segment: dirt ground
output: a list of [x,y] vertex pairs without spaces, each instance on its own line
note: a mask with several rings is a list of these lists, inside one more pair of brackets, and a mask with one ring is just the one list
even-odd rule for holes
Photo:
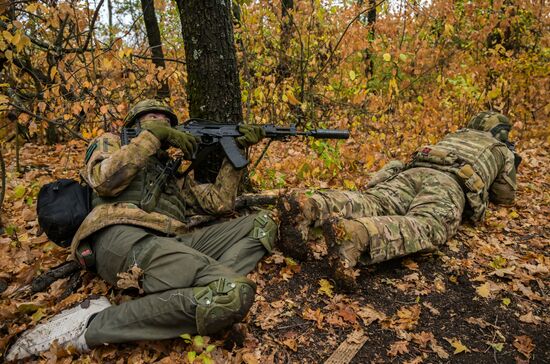
[[[524,158],[520,171],[518,200],[514,206],[506,207],[491,206],[485,222],[479,226],[463,225],[456,236],[437,253],[413,256],[360,269],[359,290],[350,293],[338,289],[328,274],[324,259],[300,262],[287,258],[277,252],[263,259],[250,277],[258,283],[257,299],[246,319],[245,330],[229,332],[213,338],[184,338],[164,341],[105,346],[80,355],[54,347],[35,360],[41,362],[169,363],[173,362],[294,363],[323,363],[350,334],[367,340],[351,363],[444,363],[550,363],[550,323],[548,294],[550,253],[548,245],[550,235],[549,216],[550,157],[547,142],[535,141],[526,142],[521,152]],[[63,146],[41,147],[28,144],[21,150],[26,166],[25,173],[15,175],[13,165],[8,163],[9,181],[3,219],[5,232],[0,239],[0,295],[0,352],[4,352],[20,332],[92,294],[108,295],[115,304],[131,298],[132,294],[109,286],[91,273],[82,273],[76,291],[62,298],[70,282],[67,278],[54,283],[47,291],[30,295],[24,288],[40,273],[64,261],[68,252],[54,246],[37,229],[34,198],[41,183],[62,177],[74,177],[82,158],[83,145],[76,143]],[[13,160],[13,155],[7,154],[6,160]]]

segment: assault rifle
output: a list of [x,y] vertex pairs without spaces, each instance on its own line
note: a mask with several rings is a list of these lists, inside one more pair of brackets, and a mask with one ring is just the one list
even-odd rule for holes
[[152,212],[156,206],[159,199],[160,194],[164,189],[169,178],[169,177],[178,175],[176,174],[182,162],[182,158],[175,159],[170,159],[168,162],[160,172],[148,190],[142,198],[140,203],[140,207],[147,212]]
[[[199,157],[207,154],[209,150],[219,144],[221,146],[229,160],[236,169],[240,169],[246,166],[249,162],[242,154],[241,149],[236,143],[235,138],[242,136],[238,129],[239,124],[231,124],[217,123],[206,120],[193,118],[187,121],[183,124],[175,127],[178,130],[190,133],[199,139],[197,155],[193,156],[193,160],[202,159]],[[316,129],[308,131],[299,131],[294,124],[283,127],[279,127],[272,124],[260,125],[264,130],[267,138],[280,141],[287,141],[290,137],[299,136],[309,136],[318,139],[345,139],[349,138],[349,131],[341,129]],[[142,129],[138,128],[123,128],[121,134],[121,141],[122,145],[128,144],[131,139],[139,135]]]

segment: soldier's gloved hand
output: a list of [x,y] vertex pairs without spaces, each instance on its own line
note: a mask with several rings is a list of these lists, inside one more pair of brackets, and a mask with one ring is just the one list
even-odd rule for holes
[[238,129],[243,135],[237,138],[236,137],[236,142],[242,147],[248,147],[258,143],[265,137],[265,132],[263,128],[259,126],[255,125],[239,125]]
[[158,138],[161,143],[167,142],[170,146],[181,149],[186,159],[190,159],[194,154],[198,147],[196,138],[190,133],[180,131],[162,123],[156,122],[141,122],[141,128],[149,131]]

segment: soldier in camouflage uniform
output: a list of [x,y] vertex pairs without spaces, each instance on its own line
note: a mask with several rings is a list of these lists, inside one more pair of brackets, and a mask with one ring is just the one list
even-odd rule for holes
[[[131,109],[125,121],[127,128],[140,123],[142,132],[123,147],[117,135],[106,133],[93,140],[87,150],[82,177],[93,190],[92,202],[93,208],[77,232],[71,244],[72,257],[96,272],[114,286],[121,277],[135,281],[146,296],[112,307],[105,298],[96,299],[58,315],[52,320],[25,334],[10,351],[9,359],[21,358],[47,349],[54,339],[62,346],[72,345],[80,350],[107,343],[174,338],[183,333],[209,335],[240,321],[246,314],[254,300],[255,283],[245,277],[265,253],[270,251],[277,234],[277,227],[269,213],[265,211],[189,232],[186,223],[192,216],[210,214],[219,215],[232,211],[243,171],[234,169],[226,158],[215,182],[211,184],[198,184],[191,178],[176,179],[172,174],[160,190],[157,185],[160,175],[168,160],[167,147],[179,148],[188,158],[196,150],[197,143],[193,135],[173,129],[178,119],[170,108],[154,100],[144,100]],[[255,126],[240,126],[242,136],[235,140],[244,148],[262,140],[264,130]]]
[[501,204],[509,204],[514,201],[516,189],[516,169],[520,159],[513,151],[513,145],[507,141],[511,124],[505,116],[492,112],[482,112],[470,120],[466,128],[449,134],[440,143],[421,147],[414,153],[410,162],[406,165],[398,161],[392,161],[375,174],[364,192],[344,191],[294,191],[281,200],[279,207],[281,216],[279,245],[284,252],[301,259],[306,258],[308,253],[307,241],[314,238],[314,231],[322,225],[322,233],[328,249],[330,266],[336,280],[344,286],[353,286],[358,272],[354,269],[357,263],[373,264],[417,252],[429,252],[444,243],[455,234],[463,217],[477,223],[483,218],[489,200]]

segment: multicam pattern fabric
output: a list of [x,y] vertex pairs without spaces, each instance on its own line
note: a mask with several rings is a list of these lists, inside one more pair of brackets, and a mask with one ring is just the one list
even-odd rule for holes
[[[455,233],[460,223],[465,201],[461,186],[448,174],[429,168],[412,168],[397,175],[385,182],[363,192],[339,191],[335,190],[319,191],[312,194],[304,190],[295,190],[288,199],[297,201],[303,213],[303,218],[312,222],[311,226],[320,225],[330,217],[334,217],[341,233],[339,243],[352,242],[356,249],[356,255],[347,248],[352,267],[360,259],[365,263],[375,263],[419,251],[430,250],[435,246],[443,243]],[[285,226],[281,226],[281,235],[284,235]],[[294,244],[301,243],[295,240]]]
[[319,191],[295,190],[282,199],[279,208],[281,216],[280,239],[279,246],[287,253],[303,259],[305,244],[312,227],[322,225],[329,250],[347,262],[345,267],[352,267],[360,260],[367,264],[380,262],[416,252],[432,250],[455,234],[463,216],[465,205],[471,210],[469,217],[476,221],[482,218],[489,198],[497,203],[510,203],[514,200],[516,187],[513,153],[502,143],[493,138],[490,133],[465,129],[449,135],[436,145],[419,148],[405,170],[400,172],[399,164],[395,163],[373,177],[380,182],[363,192],[341,191]]
[[339,242],[342,246],[349,242],[358,245],[360,256],[356,257],[367,264],[376,263],[413,253],[433,250],[439,245],[455,234],[460,223],[465,202],[464,195],[460,186],[453,178],[446,174],[429,168],[412,168],[398,175],[394,178],[378,185],[364,194],[364,202],[374,203],[380,207],[373,214],[351,219],[342,219],[336,222],[344,225],[345,237]]
[[[469,204],[467,211],[468,218],[475,222],[480,221],[483,217],[490,196],[494,203],[509,204],[514,201],[516,188],[516,173],[514,165],[514,156],[507,146],[494,138],[489,133],[476,130],[464,129],[450,134],[434,146],[426,146],[419,148],[409,166],[424,166],[452,173],[461,179],[464,179],[466,196]],[[477,176],[463,176],[460,169],[465,165],[471,166]],[[433,153],[438,155],[437,160],[432,159]],[[477,178],[481,179],[478,183],[472,182]],[[425,149],[430,151],[424,154]],[[471,182],[467,181],[471,177]]]
[[404,163],[398,160],[392,160],[385,165],[379,170],[371,175],[366,187],[369,188],[373,187],[376,185],[389,179],[403,170],[405,167]]
[[160,143],[152,133],[143,131],[127,145],[121,146],[119,137],[109,132],[91,141],[86,157],[86,167],[80,172],[83,178],[104,201],[93,209],[83,222],[72,241],[71,250],[74,258],[75,251],[81,241],[95,232],[107,226],[119,224],[129,224],[149,228],[171,236],[187,232],[185,217],[201,214],[224,214],[233,209],[238,186],[243,172],[235,170],[227,160],[225,160],[214,184],[197,184],[192,177],[179,180],[169,179],[167,189],[179,191],[178,201],[182,200],[185,205],[184,218],[177,218],[155,211],[147,212],[140,208],[138,203],[124,199],[118,202],[117,197],[128,188],[137,175],[155,164],[150,162],[159,151]]

